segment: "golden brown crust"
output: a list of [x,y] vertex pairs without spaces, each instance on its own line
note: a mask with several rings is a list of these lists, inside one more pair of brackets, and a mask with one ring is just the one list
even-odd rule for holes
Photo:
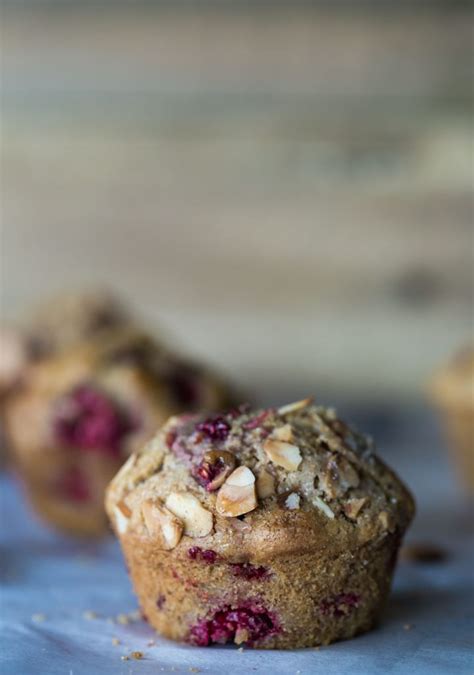
[[[293,647],[314,645],[352,635],[371,626],[386,595],[399,541],[414,514],[413,498],[394,473],[373,454],[373,445],[337,419],[334,411],[312,406],[307,401],[279,409],[253,411],[242,409],[208,419],[192,415],[171,418],[150,443],[130,459],[109,486],[106,502],[107,512],[121,540],[138,596],[151,623],[164,635],[205,645],[206,623],[215,613],[238,610],[245,615],[249,605],[258,601],[270,614],[260,621],[269,626],[274,613],[276,624],[265,638],[246,640],[267,647]],[[163,540],[144,518],[143,504],[149,501],[166,506],[184,525],[183,532],[174,538],[174,546],[164,549]],[[232,578],[233,565],[268,568],[266,583]],[[337,617],[331,615],[331,597],[336,604],[350,598],[351,609],[336,609]],[[129,517],[118,522],[116,508],[120,502],[127,505]],[[206,519],[201,510],[212,518],[212,531],[204,533],[198,529]],[[165,612],[155,604],[164,595],[169,603]],[[328,603],[329,618],[318,614],[317,607],[323,607]],[[259,481],[265,473],[273,479],[262,487]],[[238,642],[245,632],[235,635],[230,631],[228,638]],[[191,550],[198,549],[197,562],[189,558]],[[224,471],[224,482],[215,479]]]

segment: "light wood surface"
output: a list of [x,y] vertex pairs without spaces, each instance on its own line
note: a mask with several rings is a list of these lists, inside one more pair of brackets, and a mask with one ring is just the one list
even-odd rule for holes
[[124,293],[153,325],[164,324],[186,348],[210,359],[269,399],[314,391],[341,391],[356,395],[418,394],[431,369],[469,336],[472,326],[472,156],[471,19],[468,11],[339,12],[307,9],[257,11],[100,9],[7,9],[2,16],[2,305],[5,318],[14,317],[44,294],[76,285],[106,283]]

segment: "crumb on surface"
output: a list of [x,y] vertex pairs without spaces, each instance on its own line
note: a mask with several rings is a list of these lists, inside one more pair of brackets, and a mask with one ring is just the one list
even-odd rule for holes
[[122,625],[127,625],[129,622],[129,618],[127,614],[121,613],[116,616],[116,622]]
[[89,620],[93,620],[97,618],[98,617],[97,613],[91,610],[85,610],[82,615],[84,619]]
[[115,646],[120,645],[120,641],[117,637],[113,637],[112,640],[112,644]]
[[132,659],[139,660],[143,659],[144,655],[143,652],[139,651],[132,651],[130,655]]
[[403,625],[404,630],[409,631],[414,627],[413,624],[407,623]]
[[36,613],[31,616],[31,619],[36,622],[41,622],[45,621],[46,617],[46,615],[42,613]]

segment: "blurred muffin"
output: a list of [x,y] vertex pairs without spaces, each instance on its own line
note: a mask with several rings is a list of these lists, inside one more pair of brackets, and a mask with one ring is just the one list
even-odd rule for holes
[[5,394],[20,380],[29,363],[36,362],[83,342],[93,340],[111,331],[131,324],[131,319],[123,305],[110,293],[96,289],[92,291],[64,294],[53,298],[38,306],[25,322],[16,327],[11,326],[3,327],[0,333],[0,394]]
[[93,340],[131,324],[131,318],[121,303],[110,293],[98,289],[59,295],[39,305],[23,324],[0,327],[0,455],[2,459],[8,450],[8,442],[3,427],[4,408],[9,395],[24,379],[30,366],[81,343]]
[[450,363],[440,370],[434,377],[431,384],[431,394],[442,414],[451,450],[460,479],[469,491],[474,492],[474,345],[461,351]]
[[377,458],[370,442],[346,426],[332,410],[313,406],[308,399],[276,409],[253,411],[245,407],[216,416],[188,415],[173,417],[145,447],[129,459],[111,483],[106,496],[107,511],[120,540],[141,607],[149,622],[164,636],[201,646],[230,642],[263,648],[298,648],[326,644],[368,630],[378,618],[388,594],[399,545],[414,512],[414,500],[396,475]]
[[107,527],[103,504],[104,488],[130,453],[145,442],[170,414],[185,410],[212,410],[226,404],[226,390],[217,378],[207,370],[170,353],[143,334],[126,329],[61,352],[32,366],[22,385],[8,397],[5,406],[6,431],[14,460],[35,509],[50,523],[73,534],[96,535],[103,533]]

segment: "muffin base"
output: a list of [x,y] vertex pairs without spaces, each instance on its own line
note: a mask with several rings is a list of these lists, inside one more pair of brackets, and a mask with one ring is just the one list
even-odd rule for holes
[[389,593],[399,540],[397,534],[390,534],[355,551],[349,551],[334,557],[328,551],[281,556],[267,564],[234,563],[198,549],[198,555],[192,560],[189,552],[199,540],[190,540],[173,552],[160,551],[137,536],[129,534],[122,542],[132,581],[145,617],[158,632],[168,638],[200,645],[229,642],[260,648],[294,649],[328,644],[369,630],[377,620]]

